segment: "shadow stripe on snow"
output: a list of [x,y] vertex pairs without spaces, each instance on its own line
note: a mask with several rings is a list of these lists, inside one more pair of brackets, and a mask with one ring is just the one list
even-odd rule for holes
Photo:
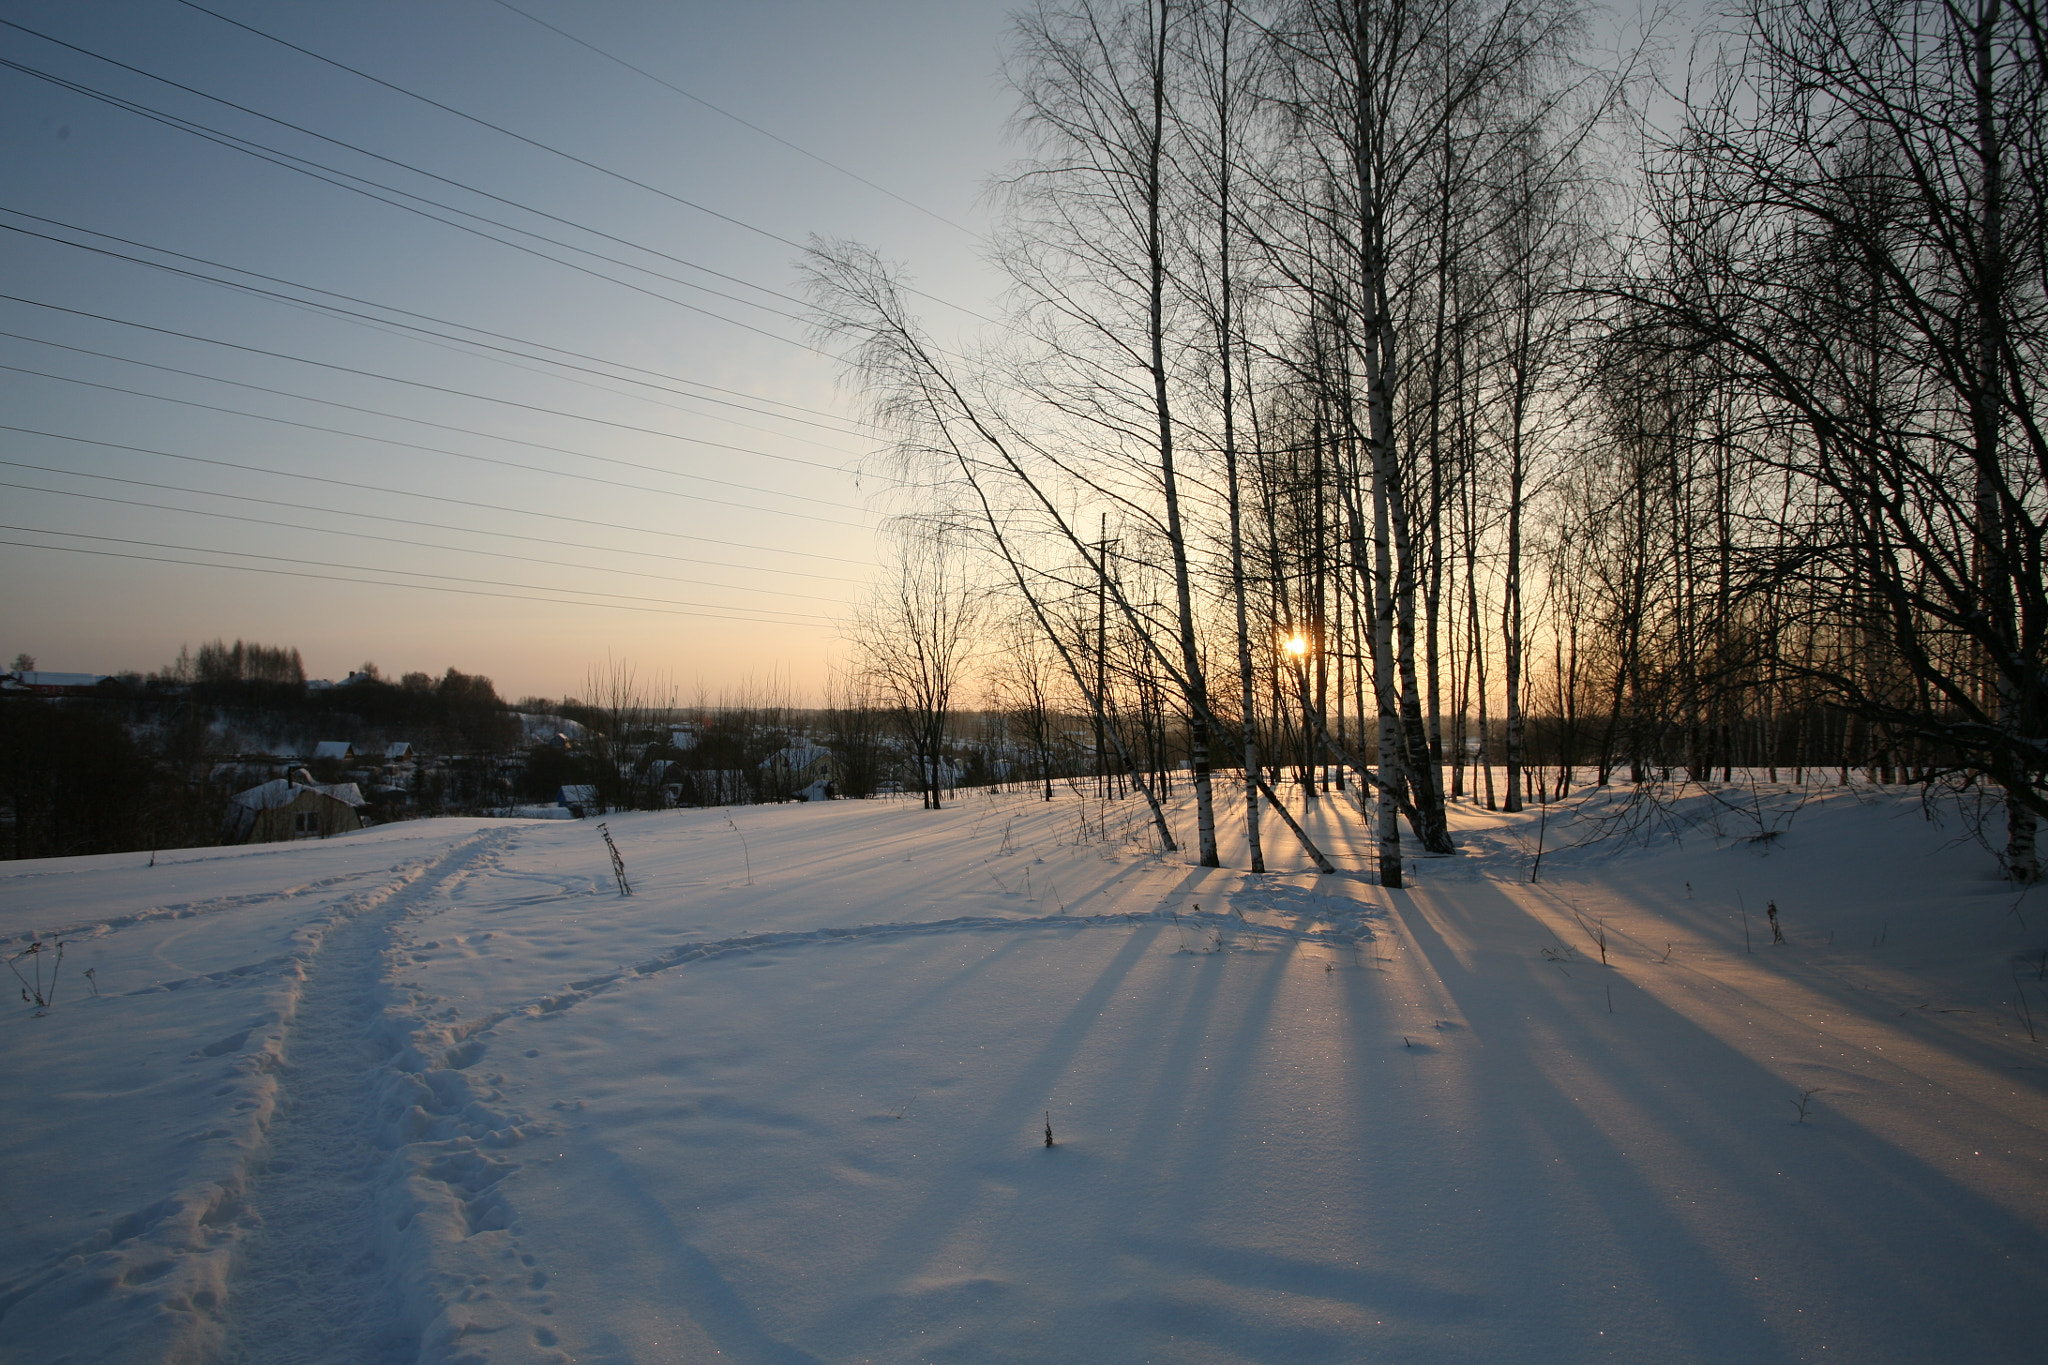
[[[557,1013],[625,981],[644,978],[687,965],[739,953],[882,938],[973,932],[1033,930],[1064,927],[1082,929],[1176,923],[1175,913],[1161,910],[1087,916],[1062,914],[1016,918],[981,916],[761,933],[678,945],[638,963],[569,983],[566,990],[485,1013],[450,1030],[451,1039],[459,1042],[509,1019]],[[1187,927],[1235,928],[1242,933],[1308,944],[1343,946],[1371,939],[1371,931],[1362,923],[1323,931],[1251,922],[1233,914],[1211,911],[1178,912],[1178,923]],[[1370,908],[1361,906],[1354,918],[1362,919]]]

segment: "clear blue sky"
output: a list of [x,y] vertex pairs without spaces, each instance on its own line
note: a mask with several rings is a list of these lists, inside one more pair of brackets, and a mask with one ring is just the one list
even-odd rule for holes
[[[1008,5],[978,0],[717,4],[616,0],[380,0],[285,6],[201,0],[206,9],[649,187],[645,189],[378,85],[174,0],[14,0],[1,10],[0,58],[133,106],[124,108],[9,66],[0,73],[0,306],[0,424],[0,483],[0,655],[28,651],[48,670],[148,670],[215,636],[300,646],[313,675],[337,677],[368,658],[389,672],[456,667],[492,675],[505,695],[576,692],[607,654],[674,681],[686,700],[778,677],[800,698],[815,695],[840,644],[835,621],[874,563],[880,484],[855,476],[869,450],[831,362],[805,349],[793,248],[811,233],[870,241],[936,295],[987,311],[993,285],[973,236],[816,162],[534,22],[536,18],[976,232],[987,226],[981,190],[1011,155],[1002,135],[1011,102],[998,76]],[[374,193],[614,277],[603,279],[276,164],[297,157],[327,179],[361,176]],[[293,296],[291,303],[25,234],[36,233]],[[305,305],[311,296],[369,317],[354,320]],[[932,304],[942,333],[972,320]],[[426,340],[399,321],[469,338]]]

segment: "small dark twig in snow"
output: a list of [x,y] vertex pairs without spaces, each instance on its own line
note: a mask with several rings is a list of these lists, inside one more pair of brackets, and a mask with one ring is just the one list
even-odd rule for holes
[[[727,816],[726,823],[741,840],[743,851],[743,858],[746,871],[746,885],[750,886],[754,885],[751,870],[750,850],[743,833],[731,818]],[[911,860],[907,857],[905,861]]]
[[1044,1134],[1044,1146],[1048,1148],[1055,1146],[1055,1141],[1049,1113],[1047,1110]]
[[1807,1122],[1808,1113],[1812,1097],[1823,1091],[1819,1088],[1802,1091],[1797,1100],[1788,1100],[1795,1108],[1797,1115],[1796,1123],[1803,1124]]
[[607,847],[613,872],[619,888],[621,898],[630,897],[632,893],[625,869],[622,857],[605,823],[601,822],[598,828]]
[[[53,1006],[66,941],[55,942],[54,964],[49,989],[45,991],[42,979],[42,961],[46,944],[40,941],[32,942],[30,946],[8,959],[8,964],[20,983],[23,1002],[34,1004],[39,1012]],[[35,978],[32,991],[28,979],[24,977],[16,964],[25,957],[35,957]]]
[[1603,967],[1608,964],[1605,923],[1596,921],[1597,929],[1588,925],[1585,919],[1575,907],[1573,913],[1581,928],[1597,946]]

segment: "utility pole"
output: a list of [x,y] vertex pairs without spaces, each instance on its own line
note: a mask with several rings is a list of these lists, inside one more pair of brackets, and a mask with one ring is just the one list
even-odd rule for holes
[[1105,761],[1107,700],[1106,685],[1106,631],[1107,557],[1110,541],[1107,535],[1107,515],[1105,511],[1101,516],[1100,537],[1096,545],[1098,574],[1096,638],[1096,680],[1095,691],[1098,703],[1094,710],[1094,763],[1097,777],[1098,799],[1108,799],[1110,775]]

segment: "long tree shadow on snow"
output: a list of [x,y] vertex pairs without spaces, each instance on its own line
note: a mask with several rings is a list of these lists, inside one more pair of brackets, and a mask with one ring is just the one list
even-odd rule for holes
[[[1832,1109],[1817,1126],[1794,1123],[1784,1080],[1612,972],[1590,965],[1567,977],[1523,946],[1542,936],[1520,908],[1493,885],[1463,883],[1451,897],[1395,894],[1400,924],[1471,1029],[1455,1050],[1462,1067],[1430,1099],[1448,1114],[1407,1116],[1434,1125],[1426,1141],[1472,1207],[1458,1239],[1471,1282],[1515,1287],[1501,1329],[1521,1343],[1520,1359],[1570,1359],[1584,1346],[1586,1314],[1607,1310],[1663,1343],[1664,1359],[1800,1360],[1821,1346],[1861,1360],[2025,1359],[2048,1326],[2048,1258],[2041,1230]],[[1383,1003],[1353,991],[1361,1028],[1379,1027]]]

